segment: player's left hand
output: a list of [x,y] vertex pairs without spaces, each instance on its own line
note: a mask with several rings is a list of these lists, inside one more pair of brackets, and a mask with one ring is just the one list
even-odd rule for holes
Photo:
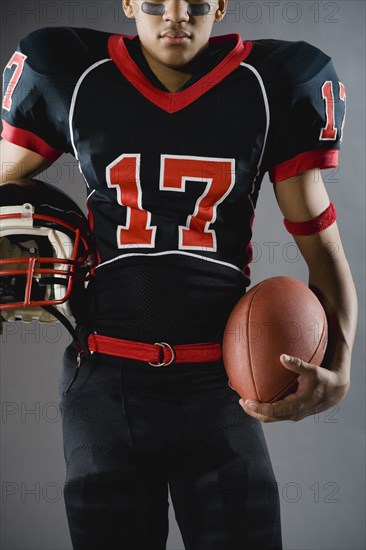
[[290,394],[281,400],[273,403],[265,403],[252,400],[253,406],[248,406],[249,400],[240,399],[239,402],[245,412],[249,415],[266,423],[284,420],[298,421],[307,416],[326,410],[340,401],[347,394],[349,387],[349,377],[341,371],[330,370],[313,364],[307,363],[298,358],[284,355],[280,355],[281,362],[286,368],[299,374],[298,381],[298,387],[295,393]]

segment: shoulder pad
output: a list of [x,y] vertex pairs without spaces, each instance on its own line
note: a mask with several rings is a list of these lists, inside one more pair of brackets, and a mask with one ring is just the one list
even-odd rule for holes
[[330,61],[330,57],[316,47],[304,41],[288,41],[269,39],[264,40],[255,40],[253,49],[248,59],[248,63],[252,62],[264,69],[266,74],[272,75],[274,80],[294,86],[300,85],[307,82],[317,75]]
[[78,73],[84,66],[88,66],[93,60],[97,61],[105,57],[109,57],[107,49],[107,43],[109,34],[88,29],[79,29],[68,27],[54,27],[52,28],[42,28],[31,33],[20,41],[20,48],[21,52],[27,55],[27,62],[31,69],[38,73],[46,75],[61,75]]
[[295,86],[308,82],[318,75],[322,70],[330,61],[330,57],[316,47],[304,41],[291,42],[278,53],[276,66],[281,76],[286,82]]

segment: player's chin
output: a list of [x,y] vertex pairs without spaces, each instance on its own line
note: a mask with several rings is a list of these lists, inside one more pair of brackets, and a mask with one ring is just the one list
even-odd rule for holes
[[196,50],[191,44],[183,45],[170,45],[165,44],[164,47],[160,49],[160,56],[164,58],[165,64],[178,69],[187,65],[194,59],[197,54]]

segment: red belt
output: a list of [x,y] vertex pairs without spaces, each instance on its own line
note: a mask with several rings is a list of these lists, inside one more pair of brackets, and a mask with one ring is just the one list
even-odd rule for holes
[[172,346],[165,342],[159,342],[152,344],[138,342],[109,337],[92,333],[88,337],[88,347],[91,352],[97,352],[109,355],[127,358],[149,362],[153,366],[159,367],[171,364],[173,362],[179,363],[202,362],[211,362],[220,360],[222,356],[221,345],[216,342],[212,342],[180,345]]

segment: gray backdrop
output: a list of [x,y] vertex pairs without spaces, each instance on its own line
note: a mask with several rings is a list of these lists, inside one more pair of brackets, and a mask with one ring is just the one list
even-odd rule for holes
[[[364,317],[364,255],[365,213],[364,208],[365,108],[365,5],[363,1],[299,1],[295,2],[271,1],[249,2],[230,0],[229,12],[224,22],[214,25],[213,34],[239,33],[244,39],[275,38],[290,40],[304,39],[332,55],[338,74],[347,87],[347,119],[339,169],[322,172],[328,191],[338,210],[338,220],[344,244],[358,288],[361,315],[354,353],[351,390],[339,406],[298,423],[284,422],[263,425],[280,489],[284,547],[289,550],[360,550],[366,547],[364,528],[364,410],[365,406]],[[2,409],[1,424],[2,460],[1,466],[2,502],[1,542],[3,550],[65,550],[71,548],[62,496],[65,469],[62,454],[61,425],[57,402],[57,383],[62,352],[71,339],[59,324],[44,326],[38,324],[6,323],[2,337],[1,362]],[[61,25],[82,26],[134,35],[136,26],[123,16],[119,1],[4,1],[1,8],[1,55],[3,68],[19,39],[36,28]],[[275,201],[271,182],[266,178],[263,184],[254,229],[253,283],[276,274],[286,274],[307,281],[307,269],[290,237],[283,228],[281,215]],[[83,206],[85,197],[84,185],[72,156],[64,156],[42,175],[44,180],[59,185]],[[183,545],[171,505],[168,550],[183,550]]]

